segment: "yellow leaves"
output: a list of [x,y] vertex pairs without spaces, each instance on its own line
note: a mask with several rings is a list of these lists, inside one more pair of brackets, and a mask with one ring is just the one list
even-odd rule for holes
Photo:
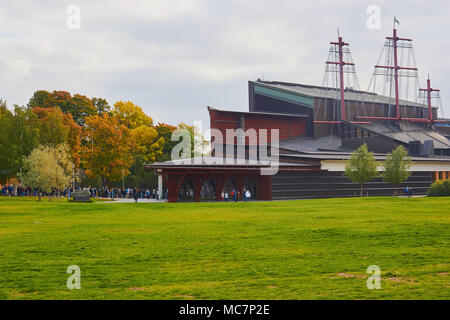
[[130,129],[134,129],[140,126],[144,125],[149,127],[153,126],[153,119],[149,116],[145,114],[142,108],[136,105],[130,101],[122,102],[124,101],[119,101],[114,104],[114,108],[111,112],[112,116],[118,119],[119,123],[124,125]]
[[159,134],[155,128],[144,125],[141,125],[131,131],[132,143],[132,150],[134,154],[140,156],[147,162],[154,162],[158,156],[162,155],[165,140],[161,137],[158,139]]

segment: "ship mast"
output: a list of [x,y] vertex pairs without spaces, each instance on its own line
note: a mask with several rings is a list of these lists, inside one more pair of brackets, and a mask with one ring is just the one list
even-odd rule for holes
[[437,89],[433,89],[431,86],[431,81],[429,77],[428,75],[427,84],[427,88],[425,89],[418,89],[427,93],[427,97],[428,109],[428,123],[430,127],[435,121],[433,120],[432,109],[432,105],[431,96],[432,92],[437,92],[441,90]]
[[343,48],[344,46],[348,46],[349,44],[344,42],[342,37],[340,36],[339,35],[339,30],[338,33],[338,42],[331,42],[329,43],[338,47],[338,49],[339,61],[328,61],[325,63],[330,64],[338,64],[339,66],[340,82],[340,88],[341,110],[341,120],[346,120],[345,98],[344,97],[345,90],[344,83],[344,66],[347,65],[354,65],[354,63],[349,62],[345,62],[343,56]]
[[[341,111],[340,120],[336,121],[322,120],[317,120],[313,123],[326,124],[341,124],[342,122],[347,120],[346,114],[345,93],[344,72],[345,74],[344,67],[347,65],[353,66],[356,65],[352,62],[346,62],[344,59],[344,52],[343,48],[346,46],[349,46],[349,43],[344,42],[342,38],[339,33],[339,28],[338,31],[338,42],[330,42],[330,44],[337,48],[338,57],[338,61],[326,61],[326,65],[332,65],[339,66],[339,68],[340,96]],[[367,124],[370,122],[352,121],[352,123],[359,124]]]
[[396,19],[394,16],[393,33],[392,37],[386,37],[387,40],[392,41],[393,45],[394,65],[392,66],[380,65],[376,65],[375,68],[382,68],[394,70],[395,99],[396,115],[394,120],[398,121],[402,120],[400,109],[399,100],[399,70],[407,70],[416,71],[419,69],[415,68],[399,66],[398,63],[398,41],[406,41],[411,42],[413,39],[401,38],[397,36],[397,30],[395,27]]

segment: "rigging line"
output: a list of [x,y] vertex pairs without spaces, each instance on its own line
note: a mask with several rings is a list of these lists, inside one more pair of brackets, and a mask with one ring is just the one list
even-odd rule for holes
[[[333,104],[333,115],[332,120],[335,121],[336,119],[336,109],[337,107],[335,102],[337,101],[333,99],[334,103]],[[335,60],[333,61],[337,62],[338,60],[337,44],[336,46],[335,44]],[[335,76],[335,86],[337,89],[338,83],[338,74],[336,71]],[[331,136],[334,129],[334,123],[332,123],[331,126],[330,133],[329,131],[330,138],[331,140]],[[337,99],[339,95],[337,90],[335,90],[336,95],[336,99]],[[337,70],[337,65],[335,65],[336,67]]]
[[[411,67],[411,51],[412,50],[408,49],[407,66],[407,67]],[[409,77],[407,77],[406,80],[406,94],[408,98],[409,96]],[[407,116],[410,116],[410,114],[408,115],[407,113]],[[406,112],[408,111],[407,109]],[[414,65],[413,67],[415,67]]]
[[[421,86],[420,85],[420,79],[418,70],[415,71],[416,79],[416,85],[415,92],[418,92],[418,90]],[[411,52],[414,66],[416,67],[417,65],[414,51],[411,43]]]
[[[399,80],[399,84],[398,88],[399,90],[399,100],[401,96],[403,91],[403,87],[404,83],[403,84],[402,73],[400,69],[398,75]],[[399,66],[403,66],[403,59],[404,51],[402,48],[398,48],[399,54],[400,52]],[[400,116],[401,114],[401,109],[400,111]],[[405,99],[407,100],[407,96]]]
[[[392,79],[394,74],[391,70],[392,69],[388,69],[388,72],[385,74],[387,75],[385,79],[386,82],[386,79],[389,83],[389,90],[388,109],[388,113],[389,117],[392,116],[391,106],[392,104],[392,83],[393,83]],[[389,66],[392,66],[393,63],[391,57],[391,49],[387,50],[388,54],[388,64],[385,65]],[[386,84],[385,82],[383,88],[386,88]],[[389,42],[392,40],[388,40]]]

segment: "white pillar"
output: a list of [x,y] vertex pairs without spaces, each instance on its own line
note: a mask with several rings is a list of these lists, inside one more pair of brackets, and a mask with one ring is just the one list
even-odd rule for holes
[[163,179],[162,174],[158,174],[158,197],[161,201],[162,198],[163,192]]

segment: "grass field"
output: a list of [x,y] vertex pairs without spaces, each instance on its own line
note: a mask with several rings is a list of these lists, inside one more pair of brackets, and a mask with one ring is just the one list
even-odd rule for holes
[[[450,299],[449,267],[450,263],[450,198],[364,198],[242,203],[186,203],[182,204],[150,203],[143,204],[44,202],[0,198],[0,299]],[[81,290],[68,290],[66,286],[67,275],[66,270],[69,265],[78,265],[81,269]],[[378,265],[381,269],[381,290],[368,290],[366,268],[371,265]]]

